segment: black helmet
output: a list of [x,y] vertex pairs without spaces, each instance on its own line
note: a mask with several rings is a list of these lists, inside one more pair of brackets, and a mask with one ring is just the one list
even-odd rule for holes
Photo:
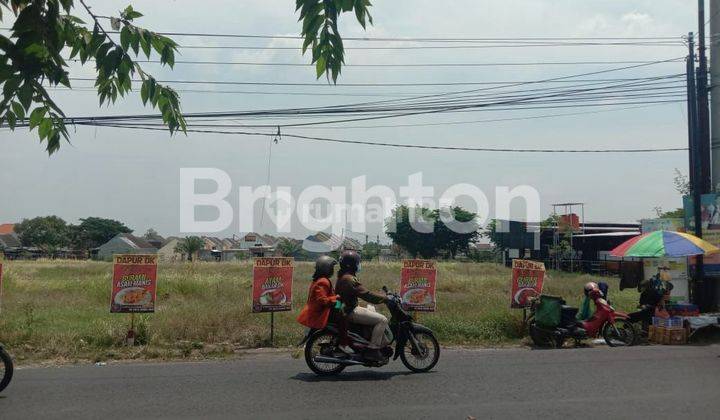
[[340,260],[340,270],[344,272],[356,273],[358,270],[360,265],[361,259],[360,255],[356,251],[352,250],[347,250],[342,253]]
[[334,271],[334,267],[337,261],[331,257],[323,255],[316,259],[315,266],[315,271],[313,275],[313,279],[324,278],[322,277],[329,278],[333,275]]

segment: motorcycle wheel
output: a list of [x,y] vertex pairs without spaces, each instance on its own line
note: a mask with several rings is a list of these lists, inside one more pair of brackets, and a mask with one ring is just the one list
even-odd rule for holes
[[401,351],[400,358],[403,364],[412,372],[421,373],[430,371],[439,361],[440,351],[439,343],[432,333],[426,332],[417,332],[411,333],[415,338],[418,349],[416,351],[411,341],[412,337],[409,338],[405,346]]
[[564,342],[564,338],[562,336],[554,334],[541,328],[536,326],[534,322],[531,322],[528,328],[529,335],[532,341],[537,347],[546,348],[562,348]]
[[603,327],[602,334],[605,341],[609,347],[621,347],[634,345],[637,339],[635,328],[629,320],[620,319],[616,319],[614,324],[606,323]]
[[310,337],[305,346],[305,359],[308,366],[316,375],[335,375],[341,373],[346,366],[341,364],[317,362],[315,360],[315,356],[321,355],[321,351],[326,348],[335,346],[334,341],[336,338],[332,333],[320,331]]
[[4,390],[8,385],[13,375],[13,364],[12,360],[10,356],[4,349],[0,348],[0,392]]

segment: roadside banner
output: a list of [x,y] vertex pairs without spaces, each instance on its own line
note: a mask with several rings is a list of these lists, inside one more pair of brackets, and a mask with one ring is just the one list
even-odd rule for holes
[[402,301],[403,307],[408,310],[427,312],[434,312],[436,308],[436,275],[437,271],[435,261],[418,259],[403,260],[400,285],[400,294]]
[[542,289],[545,272],[545,268],[544,263],[527,260],[513,259],[512,265],[511,302],[511,308],[524,308],[529,306],[528,298],[538,296],[542,293]]
[[3,267],[4,253],[0,251],[0,310],[2,309],[3,289]]
[[253,273],[252,312],[267,312],[290,311],[292,306],[292,285],[293,277],[294,259],[287,257],[261,257],[255,259]]
[[[716,246],[720,246],[720,194],[714,193],[710,193],[701,195],[701,225],[702,239]],[[685,225],[687,232],[694,234],[695,229],[694,212],[694,203],[691,196],[683,196],[685,215]],[[712,276],[720,276],[720,254],[711,254],[704,257],[704,269],[705,275]],[[689,257],[689,264],[695,266],[695,257]]]
[[123,255],[114,255],[114,262],[112,284],[111,306],[110,313],[151,313],[155,311],[157,274],[157,255],[151,254],[125,254]]

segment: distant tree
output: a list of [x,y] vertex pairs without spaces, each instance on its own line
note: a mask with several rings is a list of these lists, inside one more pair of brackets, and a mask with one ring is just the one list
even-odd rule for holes
[[45,217],[38,217],[31,219],[25,219],[14,227],[15,232],[18,234],[24,246],[32,246],[37,247],[52,255],[56,250],[70,244],[70,229],[67,223],[62,219],[56,216],[47,216]]
[[380,255],[381,245],[376,242],[369,242],[364,244],[362,250],[362,258],[365,260],[372,260],[376,258]]
[[98,247],[107,242],[118,234],[123,233],[132,233],[133,231],[121,222],[116,220],[96,217],[89,217],[80,220],[80,224],[71,227],[72,231],[73,245],[79,249],[90,249]]
[[[386,235],[392,239],[394,243],[405,249],[412,257],[433,258],[439,253],[435,243],[434,231],[435,219],[435,215],[433,211],[427,208],[418,206],[412,209],[404,205],[400,205],[394,209],[393,213],[390,218],[386,221]],[[389,228],[394,226],[394,230]]]
[[149,228],[143,236],[144,239],[152,241],[161,241],[164,239],[155,229],[151,228]]
[[204,240],[200,237],[196,236],[189,236],[179,241],[174,250],[177,253],[187,255],[187,261],[193,261],[193,256],[197,254],[200,250],[204,249],[205,244]]
[[294,257],[300,254],[302,250],[302,245],[300,242],[293,240],[289,238],[280,238],[276,246],[277,249],[280,254],[285,257]]
[[480,236],[479,227],[476,221],[477,215],[458,206],[440,209],[435,211],[435,226],[434,230],[435,242],[437,249],[447,251],[453,260],[459,252],[467,253],[471,244],[475,243]]

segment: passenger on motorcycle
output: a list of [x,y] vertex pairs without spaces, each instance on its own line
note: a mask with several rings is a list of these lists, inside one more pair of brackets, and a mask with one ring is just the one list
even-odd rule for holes
[[[328,256],[320,256],[315,263],[315,270],[312,279],[309,290],[307,302],[297,319],[299,323],[309,328],[317,329],[321,329],[325,328],[331,315],[332,310],[338,302],[338,296],[333,292],[333,288],[330,280],[334,272],[334,267],[337,263],[334,259]],[[341,345],[337,347],[342,351],[349,354],[353,353],[352,349],[347,345],[347,333],[342,322],[338,322],[341,338]]]
[[[360,269],[361,257],[356,251],[344,251],[340,259],[340,267],[336,284],[336,291],[344,305],[344,312],[349,322],[373,327],[369,348],[378,350],[384,346],[384,334],[388,324],[387,318],[381,314],[367,309],[358,305],[358,297],[370,303],[378,304],[387,302],[387,297],[369,291],[357,280],[356,275]],[[383,356],[377,351],[369,357],[380,360]]]

